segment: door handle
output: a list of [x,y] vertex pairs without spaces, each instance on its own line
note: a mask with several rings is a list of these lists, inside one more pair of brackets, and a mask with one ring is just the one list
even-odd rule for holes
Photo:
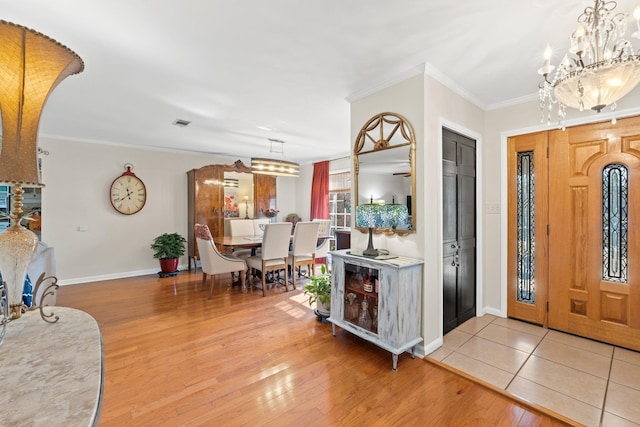
[[459,255],[457,254],[455,254],[452,261],[451,266],[458,268],[460,266],[459,261]]

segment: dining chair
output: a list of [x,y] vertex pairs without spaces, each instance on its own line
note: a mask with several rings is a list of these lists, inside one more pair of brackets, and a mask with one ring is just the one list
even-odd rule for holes
[[[232,237],[243,236],[254,237],[254,229],[253,220],[249,219],[234,219],[229,222],[230,226],[230,233]],[[233,251],[233,255],[240,258],[247,258],[253,254],[250,249],[238,249]]]
[[246,259],[247,264],[251,271],[260,270],[262,278],[262,290],[263,296],[266,296],[266,273],[279,271],[285,269],[284,280],[285,290],[288,291],[287,275],[286,274],[291,228],[293,224],[284,222],[282,223],[272,223],[266,224],[263,237],[261,254],[252,256]]
[[255,236],[263,236],[264,231],[261,227],[261,225],[265,225],[269,223],[270,222],[269,218],[255,218],[257,219],[253,219],[254,233]]
[[[315,252],[315,264],[323,264],[327,265],[328,270],[330,264],[327,260],[328,253],[330,249],[333,238],[327,237],[320,242],[317,246]],[[313,222],[318,222],[319,224],[318,235],[323,237],[330,236],[330,224],[331,220],[327,219],[313,219]]]
[[289,253],[288,258],[288,262],[291,269],[293,288],[296,289],[296,277],[300,275],[296,270],[299,270],[301,266],[306,265],[310,276],[313,275],[315,267],[315,252],[317,244],[318,236],[319,223],[311,221],[302,221],[297,223],[294,232],[292,249]]
[[209,229],[207,225],[199,224],[195,224],[194,228],[201,266],[203,272],[202,287],[203,289],[207,279],[207,275],[211,275],[211,281],[208,298],[211,299],[214,285],[214,276],[219,274],[239,272],[242,288],[245,289],[246,285],[246,278],[247,264],[243,259],[228,257],[221,254],[216,247],[214,243]]

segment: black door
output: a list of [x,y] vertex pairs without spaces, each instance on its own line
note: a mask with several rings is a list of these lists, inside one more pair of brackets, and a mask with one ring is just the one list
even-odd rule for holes
[[472,317],[476,315],[476,218],[475,141],[447,129],[443,129],[443,296],[443,333],[445,334]]

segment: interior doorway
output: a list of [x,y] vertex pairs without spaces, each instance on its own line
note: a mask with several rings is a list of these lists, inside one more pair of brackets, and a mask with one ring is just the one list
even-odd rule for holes
[[443,335],[476,315],[476,141],[443,127],[442,141],[443,167]]

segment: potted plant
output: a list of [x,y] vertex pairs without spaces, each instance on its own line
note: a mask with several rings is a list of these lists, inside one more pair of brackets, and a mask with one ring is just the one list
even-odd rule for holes
[[154,252],[154,258],[159,259],[161,270],[160,274],[162,278],[168,275],[173,275],[177,273],[178,262],[180,257],[185,253],[185,247],[186,239],[178,233],[164,233],[154,239],[150,247]]
[[322,263],[321,268],[321,274],[318,276],[310,276],[311,283],[305,286],[304,294],[310,296],[308,301],[310,306],[315,302],[316,304],[316,314],[320,317],[328,317],[330,313],[330,307],[332,280],[331,274],[327,272],[326,266]]

